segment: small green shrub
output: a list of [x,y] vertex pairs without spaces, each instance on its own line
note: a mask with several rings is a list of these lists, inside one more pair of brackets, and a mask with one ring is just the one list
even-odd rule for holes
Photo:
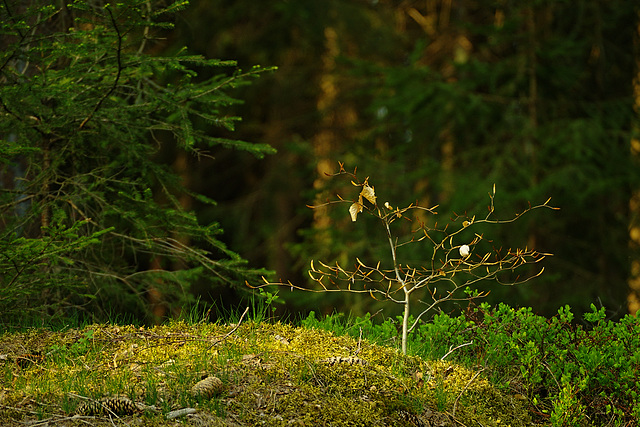
[[65,362],[70,359],[80,356],[86,353],[90,350],[94,331],[92,330],[86,330],[80,338],[70,344],[63,344],[57,343],[50,346],[48,354],[52,356],[61,362]]
[[[557,315],[549,319],[534,314],[531,308],[515,309],[504,304],[492,308],[487,304],[483,304],[460,316],[438,315],[430,323],[421,323],[409,337],[408,347],[411,353],[427,358],[447,358],[467,366],[486,366],[486,376],[498,387],[529,403],[531,411],[539,416],[539,422],[556,426],[591,426],[612,425],[627,426],[640,424],[640,318],[628,315],[617,322],[606,320],[604,308],[597,309],[593,304],[591,312],[584,315],[585,325],[576,324],[573,314],[568,306],[559,308]],[[390,334],[391,319],[387,319],[383,324],[371,324],[364,331],[376,337]],[[311,316],[304,322],[326,327],[335,323],[330,319],[320,321]],[[343,325],[344,332],[354,335],[359,331]],[[363,321],[355,318],[354,324]]]

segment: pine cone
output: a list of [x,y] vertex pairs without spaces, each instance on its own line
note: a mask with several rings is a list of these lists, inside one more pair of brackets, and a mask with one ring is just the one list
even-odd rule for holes
[[221,380],[217,377],[214,376],[210,376],[198,382],[192,387],[191,392],[192,396],[199,397],[210,398],[223,392],[224,386]]
[[98,415],[102,414],[131,415],[138,411],[137,405],[127,397],[108,397],[97,400],[93,400],[82,403],[76,410],[76,414],[81,415]]

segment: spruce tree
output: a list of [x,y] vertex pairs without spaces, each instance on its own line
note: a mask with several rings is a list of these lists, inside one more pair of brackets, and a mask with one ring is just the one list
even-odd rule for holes
[[188,54],[184,49],[170,55],[157,55],[177,13],[187,6],[187,1],[124,0],[120,2],[82,1],[5,0],[0,5],[0,225],[0,322],[20,321],[25,316],[48,319],[78,311],[97,321],[109,315],[126,313],[141,318],[149,313],[148,292],[161,295],[168,309],[178,309],[194,298],[188,287],[199,279],[212,287],[250,281],[263,272],[251,269],[243,259],[220,242],[218,224],[202,224],[183,202],[185,194],[206,203],[215,203],[188,190],[175,170],[157,160],[158,151],[167,147],[196,158],[207,155],[216,146],[245,150],[259,157],[274,150],[270,147],[222,137],[222,131],[232,130],[239,118],[225,115],[225,108],[238,102],[232,95],[233,88],[246,84],[268,69],[258,67],[242,72],[235,63]]

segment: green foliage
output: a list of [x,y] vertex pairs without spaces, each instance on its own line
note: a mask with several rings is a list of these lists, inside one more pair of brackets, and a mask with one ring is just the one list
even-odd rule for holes
[[67,363],[68,360],[77,358],[87,353],[93,347],[92,342],[94,331],[92,330],[87,330],[77,340],[69,345],[55,343],[50,346],[47,353],[59,363],[62,364]]
[[[481,197],[493,182],[501,189],[501,206],[507,212],[520,211],[529,201],[551,198],[563,210],[541,222],[535,215],[522,220],[517,227],[504,227],[494,236],[504,247],[516,247],[526,240],[532,249],[540,245],[554,253],[535,291],[524,287],[496,289],[488,299],[493,303],[508,300],[515,304],[532,305],[552,316],[559,297],[582,314],[596,297],[614,311],[625,305],[629,267],[628,233],[630,192],[640,184],[639,170],[628,150],[638,119],[630,86],[635,74],[632,34],[637,26],[637,5],[627,1],[573,3],[560,0],[537,2],[499,2],[482,0],[431,9],[414,3],[407,7],[378,3],[374,11],[379,19],[392,9],[398,15],[396,36],[393,52],[364,49],[365,45],[354,42],[367,27],[339,32],[337,42],[343,57],[331,75],[340,91],[327,116],[353,110],[359,115],[338,137],[324,161],[345,161],[367,171],[376,171],[376,182],[391,183],[398,206],[416,202],[426,206],[439,205],[444,212],[476,212],[484,203]],[[381,250],[369,245],[370,236],[380,237],[370,225],[350,232],[348,223],[336,220],[337,230],[309,227],[297,249],[308,259],[321,259],[330,264],[357,256],[361,259],[382,259]],[[345,186],[319,178],[315,184],[323,190],[322,199],[335,192],[344,193]],[[352,237],[348,244],[337,237],[349,233]],[[373,304],[364,309],[373,312],[379,307]],[[380,32],[374,17],[369,24]],[[555,284],[566,283],[566,293]]]
[[[46,295],[58,302],[68,301],[71,297],[64,294],[70,291],[81,297],[92,299],[93,294],[85,294],[79,274],[73,267],[77,256],[98,244],[105,234],[112,232],[113,228],[86,233],[87,221],[77,221],[67,228],[63,217],[56,215],[53,225],[42,228],[43,236],[39,238],[18,237],[13,230],[5,230],[0,237],[0,269],[3,273],[0,290],[0,306],[6,319],[24,308],[43,310],[48,308],[42,306],[42,296]],[[53,265],[59,266],[60,272],[53,277],[48,273]]]
[[[485,303],[460,316],[437,315],[432,322],[420,324],[409,336],[409,352],[430,359],[446,358],[468,366],[485,365],[485,373],[496,386],[513,394],[516,398],[527,402],[531,410],[541,415],[541,421],[550,422],[554,426],[569,426],[632,425],[640,421],[640,322],[637,317],[628,315],[616,322],[606,319],[604,308],[599,309],[592,305],[592,311],[584,315],[584,325],[576,325],[571,311],[568,306],[559,309],[557,315],[549,319],[534,314],[530,308],[514,309],[502,303],[494,309]],[[369,317],[350,319],[349,324],[336,328],[335,315],[319,320],[312,315],[301,323],[342,333],[388,341],[398,334],[396,326],[400,320],[388,319],[381,323],[372,324]]]
[[[368,243],[385,235],[372,220],[354,230],[341,211],[335,209],[335,228],[324,229],[304,206],[322,190],[319,202],[337,192],[344,195],[349,185],[324,179],[325,167],[340,160],[375,175],[377,185],[389,185],[399,207],[416,201],[425,206],[440,205],[441,212],[477,212],[485,207],[486,190],[496,182],[504,214],[522,210],[528,201],[551,198],[562,210],[541,220],[535,214],[497,232],[496,239],[509,248],[526,241],[531,249],[543,248],[554,253],[536,286],[494,288],[487,301],[530,306],[550,317],[560,304],[570,304],[577,313],[589,312],[589,303],[598,299],[615,312],[626,304],[627,276],[638,250],[628,247],[629,193],[639,186],[639,169],[631,157],[629,146],[638,117],[634,111],[632,82],[636,74],[634,38],[637,28],[637,2],[625,0],[502,2],[491,0],[466,0],[438,3],[345,0],[270,2],[212,0],[195,2],[183,20],[176,23],[191,49],[246,63],[279,64],[279,72],[243,89],[238,114],[246,118],[238,132],[246,139],[259,139],[276,146],[281,154],[260,162],[240,152],[218,157],[212,165],[223,173],[201,184],[208,189],[227,188],[227,196],[212,214],[224,227],[230,245],[260,264],[278,270],[278,277],[300,283],[307,278],[308,259],[320,259],[330,264],[355,258],[377,260],[386,255],[386,249]],[[316,295],[299,293],[288,305],[302,310],[374,312],[382,306],[374,301],[341,295]]]
[[[527,396],[540,412],[550,414],[555,425],[600,425],[614,415],[621,421],[629,421],[635,418],[634,410],[640,402],[638,394],[640,379],[638,375],[640,364],[640,324],[637,317],[627,315],[618,322],[604,320],[604,310],[592,306],[592,313],[586,315],[587,326],[572,325],[573,316],[568,307],[561,308],[555,317],[548,319],[534,315],[530,309],[515,310],[503,305],[492,311],[486,305],[474,312],[483,317],[474,330],[463,335],[477,343],[475,349],[478,357],[487,359],[487,363],[495,366],[495,372],[507,385],[517,379],[525,384]],[[521,371],[513,372],[513,360]]]
[[190,196],[211,204],[211,200],[188,193],[179,167],[174,170],[160,161],[165,152],[188,165],[191,158],[206,156],[213,146],[245,150],[258,157],[274,151],[270,146],[230,139],[221,133],[232,130],[239,118],[225,114],[227,107],[240,102],[230,94],[235,88],[245,85],[268,69],[257,67],[242,72],[234,62],[205,58],[182,50],[167,56],[155,55],[172,26],[172,15],[186,7],[188,1],[160,2],[129,0],[100,6],[84,1],[65,3],[7,1],[0,4],[0,30],[3,35],[0,57],[0,208],[3,217],[0,223],[0,321],[15,321],[23,310],[34,310],[34,316],[62,316],[71,308],[83,310],[87,317],[102,318],[128,312],[142,318],[149,312],[145,299],[150,289],[158,290],[169,311],[178,309],[193,298],[188,289],[194,282],[205,279],[209,286],[228,285],[238,280],[253,280],[259,272],[248,268],[245,261],[219,240],[219,224],[201,224],[185,202]]
[[257,294],[252,296],[251,304],[252,310],[252,319],[258,322],[267,321],[274,318],[277,307],[276,304],[283,304],[284,300],[278,296],[279,291],[277,289],[271,292],[260,287]]

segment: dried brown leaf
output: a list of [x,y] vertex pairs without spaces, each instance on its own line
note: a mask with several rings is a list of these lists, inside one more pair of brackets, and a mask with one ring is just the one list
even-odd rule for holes
[[375,205],[376,203],[376,198],[377,198],[375,194],[374,187],[367,185],[369,184],[364,184],[361,193],[359,194],[371,203],[371,204]]
[[354,223],[357,219],[358,212],[359,213],[363,211],[363,206],[361,203],[355,202],[350,206],[349,211],[352,220]]

